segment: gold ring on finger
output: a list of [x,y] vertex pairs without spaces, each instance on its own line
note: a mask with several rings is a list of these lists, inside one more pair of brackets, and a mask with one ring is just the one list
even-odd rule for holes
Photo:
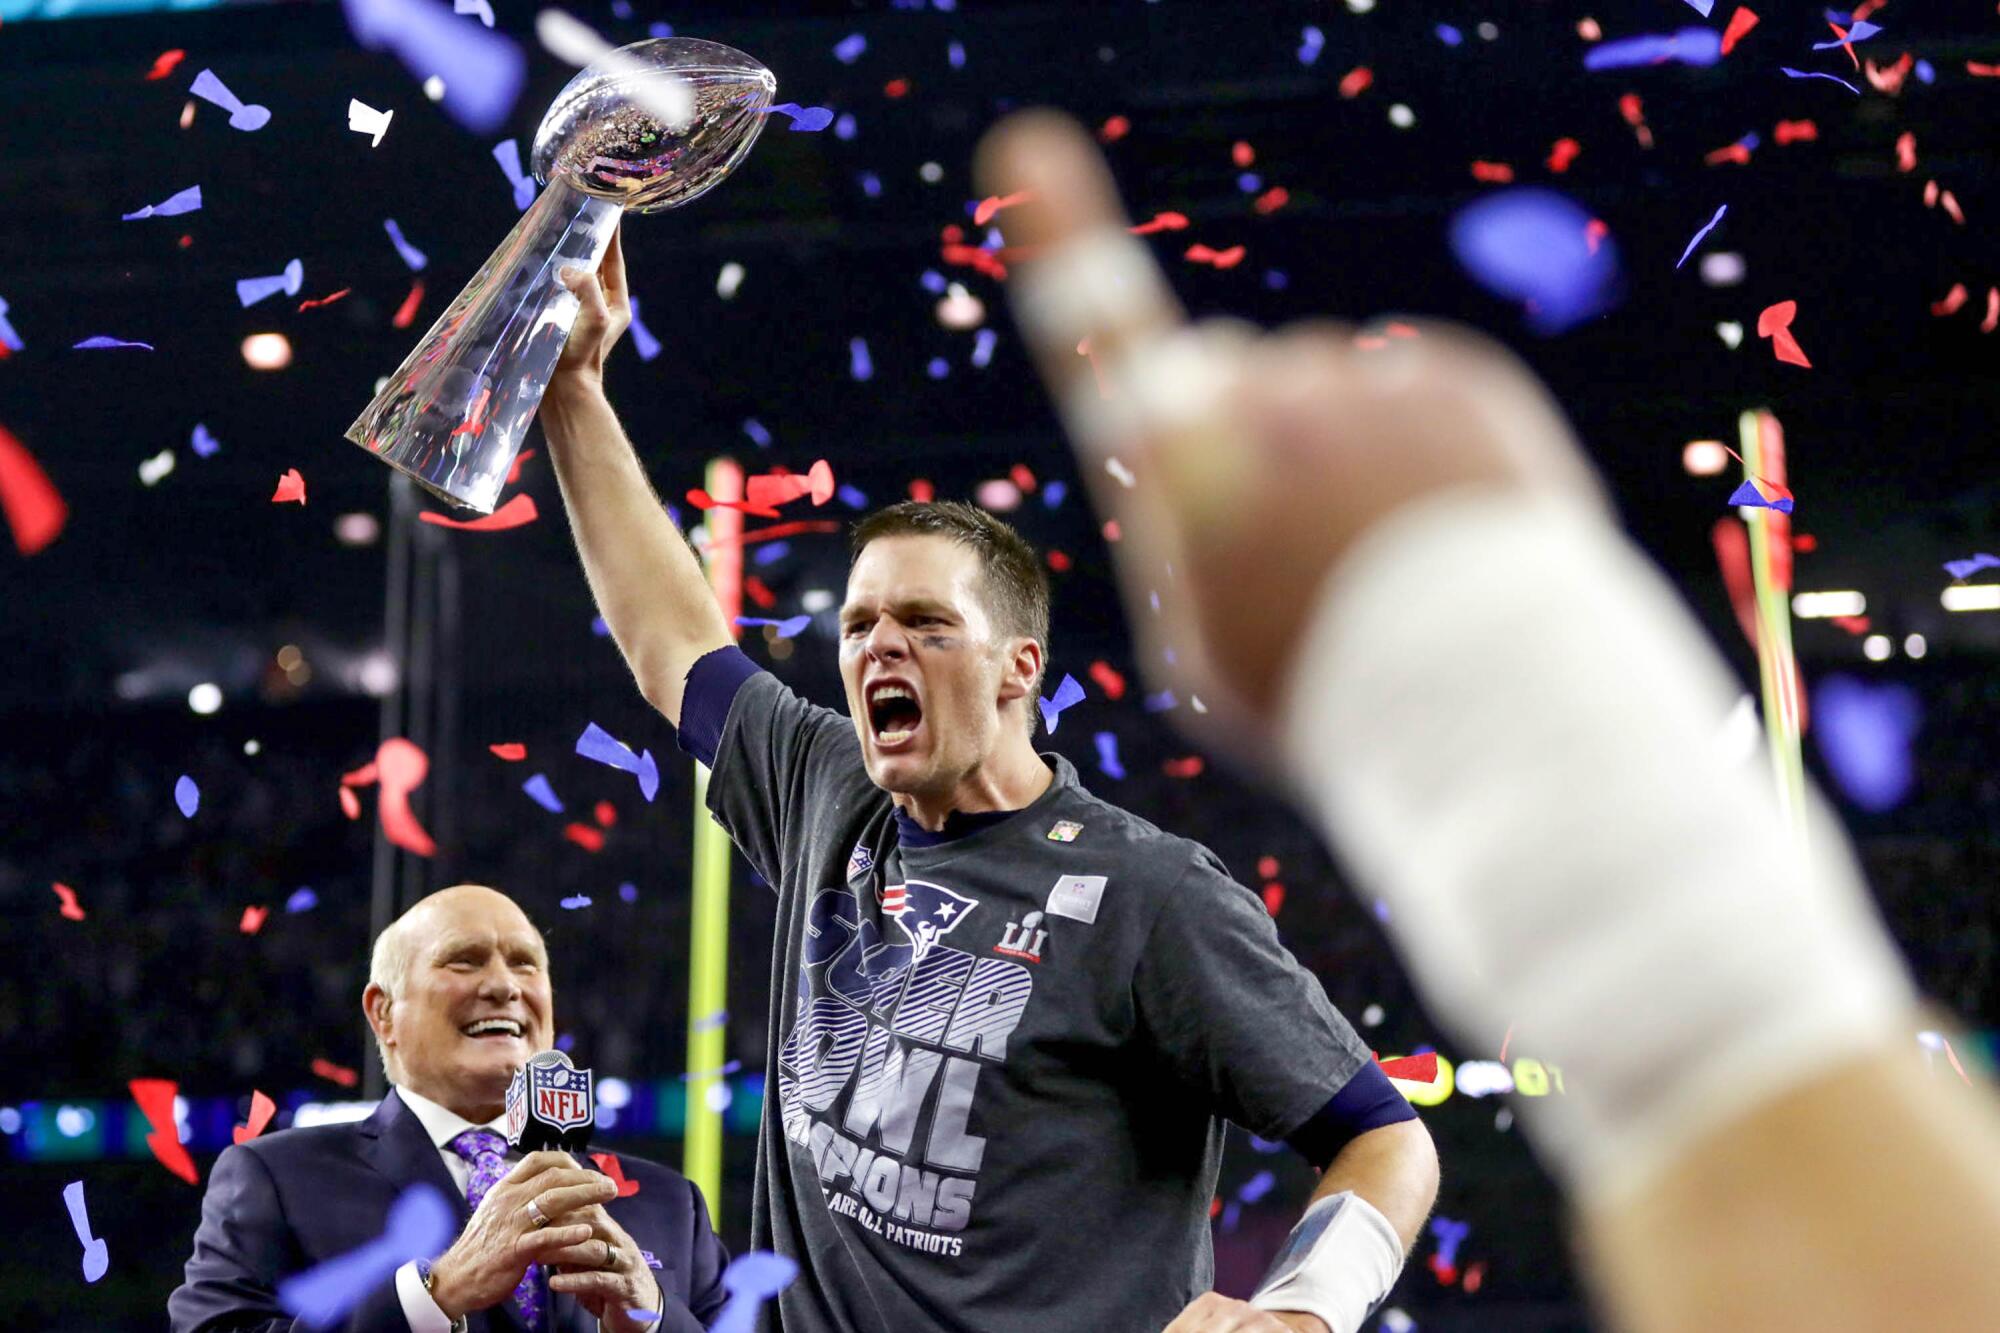
[[534,1227],[540,1229],[549,1225],[549,1219],[540,1208],[539,1201],[535,1199],[530,1199],[525,1206]]

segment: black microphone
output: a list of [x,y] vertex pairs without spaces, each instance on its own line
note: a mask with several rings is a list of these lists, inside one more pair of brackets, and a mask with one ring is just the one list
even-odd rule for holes
[[532,1056],[524,1067],[515,1071],[506,1096],[506,1123],[508,1143],[523,1153],[552,1149],[579,1153],[587,1147],[595,1116],[593,1071],[575,1067],[565,1053],[551,1049]]

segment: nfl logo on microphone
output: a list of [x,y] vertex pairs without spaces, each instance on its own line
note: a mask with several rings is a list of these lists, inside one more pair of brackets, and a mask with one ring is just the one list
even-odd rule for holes
[[[552,1133],[570,1146],[581,1146],[594,1121],[593,1070],[576,1068],[559,1052],[544,1052],[530,1059],[511,1080],[506,1099],[506,1125],[509,1140],[527,1150],[540,1146],[540,1140]],[[532,1120],[539,1127],[533,1134],[526,1133]],[[537,1140],[531,1146],[525,1139]]]

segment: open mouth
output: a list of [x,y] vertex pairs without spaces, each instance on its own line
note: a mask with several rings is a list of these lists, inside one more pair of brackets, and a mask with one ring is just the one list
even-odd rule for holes
[[922,724],[922,709],[912,689],[898,682],[884,681],[870,687],[866,699],[870,730],[879,751],[892,752],[908,747]]
[[490,1018],[476,1021],[463,1026],[462,1033],[476,1040],[495,1041],[520,1039],[523,1034],[522,1024],[513,1019]]

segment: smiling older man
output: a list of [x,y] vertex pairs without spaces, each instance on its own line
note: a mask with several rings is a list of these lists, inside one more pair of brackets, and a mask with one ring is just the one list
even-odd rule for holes
[[[174,1333],[293,1328],[274,1297],[279,1278],[361,1245],[382,1233],[389,1206],[403,1189],[422,1180],[461,1200],[459,1237],[434,1263],[412,1263],[358,1301],[344,1326],[352,1333],[586,1333],[594,1327],[618,1333],[651,1327],[688,1333],[713,1320],[727,1297],[719,1279],[727,1259],[696,1186],[668,1167],[632,1156],[619,1159],[636,1192],[619,1198],[617,1185],[585,1159],[558,1152],[510,1152],[503,1131],[505,1093],[515,1069],[551,1045],[553,1001],[546,949],[539,933],[511,899],[487,887],[461,884],[421,900],[377,937],[363,1006],[394,1088],[366,1121],[283,1131],[226,1149],[212,1172],[185,1282],[168,1301]],[[659,1311],[657,1324],[632,1316]]]

